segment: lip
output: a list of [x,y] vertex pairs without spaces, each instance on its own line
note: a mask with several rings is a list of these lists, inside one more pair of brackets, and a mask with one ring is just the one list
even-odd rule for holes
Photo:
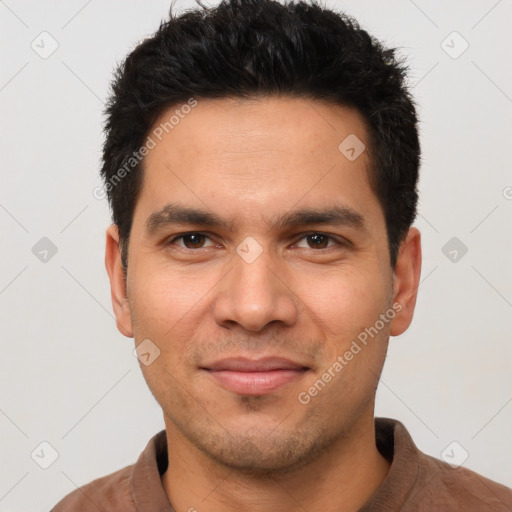
[[268,357],[256,360],[244,358],[229,358],[217,361],[202,368],[223,388],[234,393],[254,396],[272,393],[284,385],[300,379],[310,368],[285,358],[273,357]]

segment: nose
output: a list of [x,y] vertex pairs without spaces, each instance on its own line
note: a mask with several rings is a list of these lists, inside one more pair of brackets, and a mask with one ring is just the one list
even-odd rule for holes
[[213,313],[217,324],[223,327],[232,328],[237,324],[249,331],[259,332],[272,322],[280,323],[284,326],[292,326],[298,319],[297,300],[291,288],[286,282],[284,278],[279,276],[279,263],[271,261],[271,256],[267,251],[263,252],[255,261],[249,262],[238,256],[238,254],[234,256],[234,265],[232,269],[221,282],[213,306]]

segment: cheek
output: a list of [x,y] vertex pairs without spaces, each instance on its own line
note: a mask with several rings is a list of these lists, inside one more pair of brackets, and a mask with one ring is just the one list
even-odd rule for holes
[[316,379],[324,379],[329,382],[329,389],[314,403],[321,404],[337,404],[332,410],[340,422],[343,418],[345,408],[353,404],[365,405],[374,393],[385,357],[389,332],[389,322],[382,322],[379,316],[387,311],[389,292],[384,282],[378,280],[378,276],[372,273],[364,274],[359,268],[358,272],[337,273],[324,280],[321,293],[313,294],[310,287],[305,301],[313,313],[313,320],[325,335],[321,365],[317,374],[313,376],[310,385],[315,386]]
[[[215,282],[212,276],[208,277],[201,273],[165,268],[157,268],[147,269],[140,266],[132,281],[131,291],[133,312],[137,320],[138,328],[147,328],[158,337],[170,335],[171,331],[181,331],[189,323],[191,318],[203,307],[208,298],[208,294]],[[142,277],[137,279],[137,274]],[[145,336],[149,334],[139,333]]]
[[189,366],[183,364],[184,357],[192,342],[197,336],[199,318],[208,314],[207,308],[208,292],[213,286],[209,281],[187,272],[152,267],[151,269],[140,266],[138,270],[139,279],[133,278],[132,295],[133,299],[131,303],[135,339],[138,343],[147,338],[153,341],[160,351],[158,357],[149,366],[141,365],[141,370],[148,385],[158,402],[165,405],[166,410],[187,408],[183,390],[188,388],[192,371]]
[[320,321],[320,327],[325,326],[327,338],[335,338],[338,343],[349,341],[361,331],[374,323],[387,306],[387,297],[389,293],[380,275],[368,270],[347,266],[333,271],[310,277],[302,286],[301,299]]

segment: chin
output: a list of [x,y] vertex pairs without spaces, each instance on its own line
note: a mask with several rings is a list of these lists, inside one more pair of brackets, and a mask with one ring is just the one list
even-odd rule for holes
[[282,475],[296,471],[313,462],[324,452],[328,450],[338,438],[338,433],[328,437],[322,429],[304,429],[294,425],[285,430],[278,424],[270,425],[263,419],[257,426],[245,424],[247,428],[242,429],[238,423],[236,433],[229,433],[229,427],[215,432],[189,432],[185,434],[194,445],[217,464],[246,475],[254,477],[268,477]]

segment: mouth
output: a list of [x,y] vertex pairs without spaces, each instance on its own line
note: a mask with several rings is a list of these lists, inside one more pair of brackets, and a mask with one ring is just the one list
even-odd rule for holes
[[253,360],[245,358],[229,358],[218,361],[201,368],[210,375],[213,380],[223,388],[236,394],[253,396],[269,394],[284,386],[300,379],[310,368],[287,359],[274,357],[262,358],[264,359]]

